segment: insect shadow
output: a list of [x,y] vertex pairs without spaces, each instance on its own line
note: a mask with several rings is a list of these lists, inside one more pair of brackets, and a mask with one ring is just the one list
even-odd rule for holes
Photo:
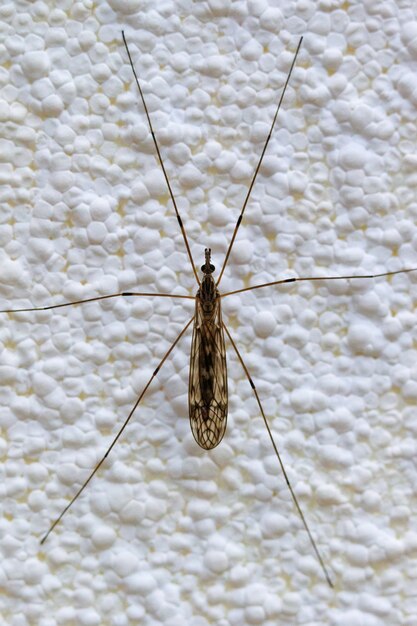
[[198,288],[195,296],[160,293],[124,292],[47,306],[0,310],[0,314],[50,310],[102,300],[123,297],[148,297],[190,299],[195,301],[195,313],[178,335],[157,366],[107,450],[85,481],[49,528],[40,541],[42,545],[66,513],[82,493],[105,461],[121,436],[154,379],[169,356],[188,329],[193,325],[190,361],[188,403],[191,430],[198,445],[207,450],[211,450],[220,444],[226,430],[228,403],[227,374],[225,341],[227,337],[242,367],[254,394],[275,454],[292,499],[328,585],[333,588],[332,580],[297,499],[265,415],[257,389],[241,354],[222,318],[221,303],[223,298],[248,291],[304,281],[331,281],[355,279],[372,279],[416,271],[415,268],[372,274],[317,277],[293,277],[256,285],[223,293],[219,292],[219,286],[226,267],[253,188],[264,158],[303,39],[300,39],[284,84],[274,116],[257,165],[253,174],[240,214],[238,218],[217,281],[213,276],[215,268],[211,261],[211,250],[206,248],[204,263],[201,267],[202,279],[198,273],[191,252],[185,229],[162,157],[142,90],[123,30],[122,37],[161,168],[166,182],[189,260]]

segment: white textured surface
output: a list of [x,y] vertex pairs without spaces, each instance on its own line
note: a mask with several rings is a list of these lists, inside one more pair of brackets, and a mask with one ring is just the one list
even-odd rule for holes
[[[227,437],[212,454],[196,447],[187,423],[188,338],[175,350],[109,461],[41,549],[39,539],[103,453],[159,360],[192,313],[192,302],[139,299],[103,302],[52,312],[2,316],[0,326],[0,420],[1,433],[0,622],[11,626],[94,625],[321,625],[417,625],[416,417],[417,389],[416,315],[417,277],[408,275],[368,282],[303,284],[243,294],[224,301],[225,317],[251,371],[300,502],[335,581],[335,591],[328,589],[289,497],[248,384],[233,353],[229,352],[230,411]],[[2,306],[42,305],[129,289],[195,292],[195,285],[122,45],[120,30],[124,27],[198,267],[209,244],[219,269],[300,35],[305,35],[303,48],[224,280],[223,291],[283,277],[381,271],[417,266],[416,191],[417,16],[414,2],[239,2],[175,3],[114,0],[108,3],[3,3],[1,7],[1,156],[0,293]]]

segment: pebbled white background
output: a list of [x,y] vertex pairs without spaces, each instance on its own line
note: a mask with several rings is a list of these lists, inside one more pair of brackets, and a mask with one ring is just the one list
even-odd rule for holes
[[[177,347],[103,469],[41,548],[38,541],[105,451],[156,365],[192,314],[192,302],[146,299],[116,300],[45,312],[0,317],[0,425],[1,431],[0,614],[7,625],[207,625],[417,625],[416,420],[417,389],[416,318],[417,276],[407,275],[375,281],[311,283],[247,293],[224,301],[225,319],[251,371],[301,505],[336,585],[328,589],[287,492],[250,388],[233,353],[229,350],[229,426],[223,443],[211,454],[197,448],[188,426],[187,388],[190,335]],[[125,30],[197,266],[208,244],[219,269],[258,159],[300,34],[305,36],[302,50],[222,284],[222,291],[285,277],[379,272],[417,266],[416,175],[417,12],[413,2],[165,2],[6,2],[0,9],[1,102],[0,307],[39,306],[130,289],[194,294],[195,286],[122,43],[121,28]]]

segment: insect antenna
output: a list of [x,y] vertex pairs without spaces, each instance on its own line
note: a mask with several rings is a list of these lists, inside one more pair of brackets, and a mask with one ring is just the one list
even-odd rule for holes
[[42,538],[40,542],[42,545],[54,529],[61,520],[65,514],[79,497],[106,459],[127,426],[131,418],[153,380],[170,354],[181,338],[185,333],[195,318],[193,317],[181,331],[161,360],[139,396],[125,421],[103,456],[85,481],[74,496],[51,525],[48,530]]
[[175,211],[178,222],[181,230],[188,255],[197,283],[200,285],[200,280],[193,259],[185,230],[170,183],[168,175],[164,165],[151,120],[140,83],[137,75],[135,69],[123,30],[122,31],[122,36],[129,60],[130,65],[137,85],[140,96],[146,116],[156,151],[161,168],[166,181],[169,192]]
[[303,37],[301,37],[298,44],[293,60],[284,85],[279,101],[270,129],[268,136],[265,143],[258,163],[255,169],[255,171],[245,198],[241,212],[236,223],[232,237],[217,281],[217,287],[220,282],[229,259],[230,254],[249,199],[259,171],[268,145],[273,131],[280,108],[282,104],[285,93],[301,46],[302,45]]
[[277,447],[267,420],[257,391],[248,369],[226,325],[223,322],[223,327],[235,351],[253,391],[256,399],[265,425],[274,450],[293,501],[307,533],[314,551],[322,569],[324,575],[329,586],[333,589],[333,584],[323,559],[319,551],[316,543],[313,537],[303,512],[299,504],[296,496],[291,484],[280,454]]

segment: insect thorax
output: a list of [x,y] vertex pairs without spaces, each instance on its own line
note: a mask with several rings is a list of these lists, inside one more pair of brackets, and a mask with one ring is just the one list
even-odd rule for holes
[[215,309],[219,294],[214,280],[212,274],[216,268],[211,263],[211,249],[205,249],[205,264],[201,268],[204,275],[199,289],[197,292],[196,296],[200,303],[204,317],[211,317]]
[[199,299],[204,316],[205,317],[210,317],[215,309],[218,298],[218,291],[215,282],[211,276],[204,276],[202,281],[201,286],[197,293],[197,298]]

